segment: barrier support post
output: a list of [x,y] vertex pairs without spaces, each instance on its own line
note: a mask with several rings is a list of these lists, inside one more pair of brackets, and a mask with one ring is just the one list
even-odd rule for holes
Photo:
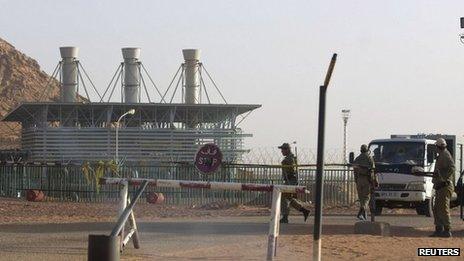
[[272,195],[272,199],[271,216],[269,229],[268,242],[267,260],[274,260],[274,257],[276,253],[277,243],[277,238],[279,234],[280,211],[281,199],[281,192],[278,188],[274,187],[273,190]]
[[[140,186],[140,187],[135,194],[135,195],[128,206],[124,209],[122,213],[119,217],[116,225],[113,229],[110,235],[111,236],[115,236],[121,234],[122,229],[123,230],[124,226],[133,210],[133,208],[148,184],[148,181],[144,181]],[[131,233],[133,233],[133,229],[132,228]]]
[[[122,181],[120,184],[119,207],[118,214],[118,218],[122,215],[127,206],[128,192],[128,182],[126,181]],[[123,226],[120,233],[119,232],[120,244],[120,251],[122,251],[124,246],[124,242],[123,244],[124,238],[124,224]]]
[[[130,213],[129,220],[129,224],[131,228],[132,231],[134,231],[132,237],[132,241],[135,249],[139,249],[140,247],[138,232],[138,230],[135,218],[134,213],[132,210]],[[130,199],[128,199],[128,203],[130,204]]]

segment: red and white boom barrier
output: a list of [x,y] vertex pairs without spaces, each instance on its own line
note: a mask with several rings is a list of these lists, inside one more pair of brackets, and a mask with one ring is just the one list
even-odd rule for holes
[[[120,195],[120,200],[118,216],[118,223],[114,230],[121,234],[121,247],[124,247],[133,235],[134,246],[139,249],[139,243],[135,218],[131,210],[136,202],[128,205],[128,185],[135,186],[144,185],[139,190],[136,196],[140,196],[146,186],[165,188],[181,188],[200,189],[223,190],[272,192],[272,200],[271,215],[268,239],[267,260],[273,260],[276,253],[276,241],[279,234],[280,207],[281,197],[281,193],[286,193],[303,194],[308,192],[304,186],[277,185],[249,183],[217,182],[201,181],[177,180],[155,179],[131,178],[100,178],[100,184],[118,184],[121,186]],[[123,227],[128,218],[131,228],[129,233],[124,237]]]

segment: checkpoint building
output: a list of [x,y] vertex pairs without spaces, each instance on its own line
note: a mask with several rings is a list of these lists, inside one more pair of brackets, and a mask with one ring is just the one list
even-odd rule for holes
[[[253,135],[242,131],[239,125],[248,114],[262,105],[254,104],[228,104],[200,60],[200,51],[196,49],[183,49],[184,60],[164,94],[159,91],[140,59],[140,48],[122,48],[123,59],[104,94],[100,95],[79,62],[77,47],[60,47],[61,59],[51,77],[59,78],[61,85],[61,96],[58,102],[29,102],[21,104],[6,115],[2,121],[20,123],[22,127],[21,134],[21,150],[28,153],[28,161],[55,162],[81,162],[113,159],[116,155],[116,129],[118,128],[118,146],[119,158],[129,162],[191,162],[200,145],[208,143],[215,143],[221,148],[225,162],[238,162],[245,152],[244,139]],[[204,75],[207,75],[223,99],[222,103],[212,103],[210,98],[212,90],[207,91]],[[160,96],[158,102],[152,102],[147,88],[146,74]],[[83,75],[88,79],[100,98],[98,102],[91,102]],[[112,94],[120,86],[121,102],[111,101]],[[135,114],[120,118],[123,113],[135,108]],[[181,102],[173,102],[178,89],[181,93]],[[83,99],[79,95],[79,89],[84,89],[88,99]],[[177,83],[169,101],[166,94]],[[141,102],[143,90],[150,102]]]

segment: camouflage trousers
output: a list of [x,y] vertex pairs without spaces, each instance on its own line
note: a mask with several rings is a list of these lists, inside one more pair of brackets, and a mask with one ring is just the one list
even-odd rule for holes
[[299,211],[303,211],[304,209],[304,203],[296,198],[295,199],[295,194],[287,193],[282,193],[281,204],[281,212],[282,216],[287,217],[289,217],[288,216],[290,212],[290,207],[292,207],[297,210]]
[[368,176],[366,175],[359,175],[356,179],[356,184],[357,190],[360,206],[360,208],[367,210],[370,201],[371,187],[370,181]]
[[445,230],[449,230],[451,228],[450,217],[450,201],[453,190],[453,185],[448,185],[448,186],[435,190],[435,203],[433,207],[434,221],[435,226],[443,227]]

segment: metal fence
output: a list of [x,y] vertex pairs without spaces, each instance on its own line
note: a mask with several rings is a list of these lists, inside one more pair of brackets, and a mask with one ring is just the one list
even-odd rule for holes
[[[45,200],[52,201],[103,202],[118,200],[118,186],[112,185],[97,186],[95,179],[87,179],[81,166],[58,166],[10,165],[0,165],[0,196],[7,197],[23,197],[26,191],[31,189],[44,191]],[[217,173],[207,175],[199,173],[194,166],[185,164],[168,164],[153,166],[125,166],[120,169],[119,176],[160,179],[198,180],[249,183],[282,184],[281,167],[272,165],[240,164],[223,165]],[[220,191],[197,189],[183,189],[149,188],[145,193],[153,191],[162,192],[166,199],[166,204],[179,205],[200,205],[217,201],[226,201],[231,203],[253,205],[270,205],[270,193],[260,192],[234,191]],[[328,166],[324,174],[324,204],[330,206],[346,206],[354,204],[357,197],[352,170],[342,166],[334,167]],[[307,201],[313,201],[315,178],[315,168],[311,166],[305,166],[298,169],[300,185],[306,186],[311,193],[301,197]],[[116,176],[107,171],[105,176]],[[136,191],[135,186],[130,191]]]

